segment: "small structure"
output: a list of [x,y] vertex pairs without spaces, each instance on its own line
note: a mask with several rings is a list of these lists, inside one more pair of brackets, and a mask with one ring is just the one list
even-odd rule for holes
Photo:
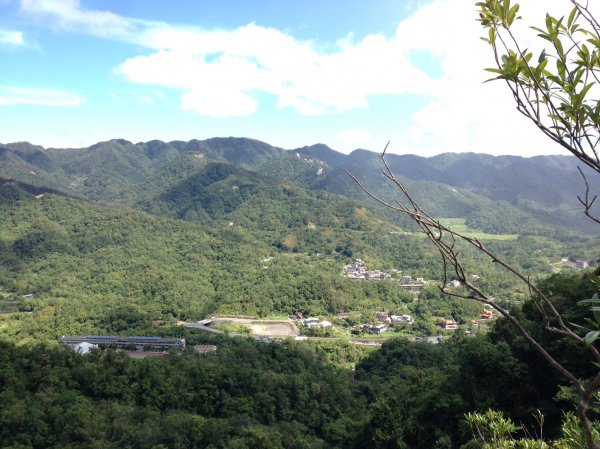
[[426,342],[430,344],[434,344],[434,345],[438,344],[442,342],[444,337],[442,336],[431,336],[426,338]]
[[371,332],[375,333],[376,334],[380,334],[385,332],[389,330],[388,328],[385,324],[381,323],[373,326],[371,326]]
[[491,310],[484,309],[481,314],[481,319],[487,320],[492,318],[493,316],[493,314]]
[[74,346],[73,349],[76,352],[81,355],[85,355],[91,352],[92,349],[97,349],[99,345],[89,343],[87,342],[83,342]]
[[380,334],[385,332],[389,330],[388,326],[383,323],[379,323],[381,324],[374,324],[376,325],[368,324],[364,324],[359,327],[364,331],[376,334]]
[[391,323],[393,326],[400,325],[408,325],[410,326],[414,324],[414,318],[410,315],[405,315],[392,315],[391,318]]
[[378,322],[383,322],[389,324],[393,323],[392,322],[388,313],[386,312],[376,312],[376,318]]
[[312,318],[310,317],[305,319],[303,323],[305,327],[310,328],[308,329],[317,328],[328,328],[332,326],[332,323],[326,320],[321,320],[318,318]]
[[35,299],[36,295],[34,294],[26,294],[22,296],[27,301],[31,301]]
[[453,320],[444,320],[442,323],[442,328],[445,330],[457,330],[459,327],[457,322]]
[[421,290],[425,284],[417,283],[403,283],[398,286],[399,288],[417,293],[420,293]]
[[168,355],[168,353],[166,352],[157,352],[133,351],[128,351],[127,353],[129,357],[136,359],[142,359],[150,357],[163,357]]
[[103,347],[113,347],[119,349],[135,349],[139,352],[143,352],[146,348],[150,348],[154,351],[161,351],[166,352],[173,348],[181,350],[185,350],[185,339],[137,336],[122,337],[118,336],[109,336],[90,335],[86,336],[63,336],[58,340],[62,345],[74,347],[83,342],[89,343]]
[[207,354],[211,352],[216,352],[217,350],[217,346],[215,345],[196,345],[192,347],[194,351],[200,354]]
[[589,267],[589,262],[584,260],[576,260],[575,262],[575,266],[576,268],[585,269]]

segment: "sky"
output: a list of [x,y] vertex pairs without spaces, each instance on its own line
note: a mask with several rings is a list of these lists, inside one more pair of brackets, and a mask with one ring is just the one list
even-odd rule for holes
[[[116,137],[136,142],[158,139],[166,141],[234,136],[254,138],[288,150],[321,142],[344,154],[359,148],[380,151],[390,140],[390,152],[426,156],[447,152],[472,152],[529,156],[565,153],[517,112],[505,85],[499,82],[483,83],[490,76],[482,69],[493,66],[492,52],[480,38],[482,30],[476,19],[474,0],[147,0],[0,0],[0,143],[27,141],[46,147],[84,147]],[[568,16],[570,0],[521,0],[521,11],[528,24],[542,24],[546,10]]]

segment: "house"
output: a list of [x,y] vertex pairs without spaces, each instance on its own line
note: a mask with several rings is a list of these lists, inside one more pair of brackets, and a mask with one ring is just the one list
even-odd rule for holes
[[389,330],[388,326],[384,323],[379,323],[381,324],[374,324],[376,325],[368,324],[364,324],[359,327],[364,331],[372,333],[379,334],[383,333]]
[[448,286],[453,287],[460,287],[461,283],[457,280],[455,279],[451,281],[450,281],[448,285]]
[[320,325],[321,321],[320,319],[316,318],[306,318],[303,323],[307,328],[317,327]]
[[206,354],[212,352],[216,352],[217,350],[217,346],[215,345],[197,345],[193,346],[194,351],[200,354]]
[[380,334],[385,332],[388,331],[388,327],[384,324],[383,323],[379,324],[371,326],[371,332],[376,334]]
[[421,290],[424,284],[418,283],[403,283],[398,286],[399,288],[417,293],[419,293]]
[[413,325],[414,323],[414,318],[410,315],[392,315],[391,318],[391,323],[393,326],[398,325]]
[[442,323],[442,328],[445,330],[457,330],[459,327],[457,322],[453,320],[444,320]]
[[36,294],[26,294],[22,296],[24,297],[23,298],[28,301],[30,301],[34,300],[36,296],[34,295]]
[[485,320],[490,319],[493,317],[493,314],[491,310],[484,309],[481,314],[481,318]]
[[315,328],[327,328],[332,326],[331,322],[325,320],[321,320],[317,318],[306,318],[304,321],[304,325],[308,328],[310,329]]
[[406,283],[411,283],[412,281],[412,276],[402,276],[402,281]]
[[384,322],[390,324],[391,324],[391,320],[387,312],[376,312],[376,318],[378,322]]
[[576,260],[575,263],[575,267],[583,269],[585,269],[589,267],[589,262],[588,262],[584,260]]
[[362,271],[362,272],[366,271],[366,267],[364,265],[362,260],[360,259],[356,259],[355,261],[351,263],[344,266],[344,271],[348,272],[357,272]]

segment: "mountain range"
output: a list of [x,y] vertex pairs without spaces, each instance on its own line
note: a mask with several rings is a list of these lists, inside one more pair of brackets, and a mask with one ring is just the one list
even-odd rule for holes
[[[426,334],[440,318],[451,315],[467,321],[474,310],[441,298],[437,284],[444,278],[439,256],[407,218],[371,200],[347,173],[352,172],[372,193],[393,202],[399,191],[381,174],[382,162],[378,154],[359,149],[346,156],[320,144],[286,151],[255,140],[238,138],[216,138],[203,141],[134,143],[117,139],[78,149],[47,149],[27,143],[0,144],[0,311],[19,309],[3,322],[3,338],[15,341],[51,339],[64,334],[107,332],[153,332],[150,323],[157,319],[199,319],[210,314],[285,315],[300,310],[319,316],[342,312],[371,313],[375,310],[393,310],[418,316]],[[430,215],[459,224],[529,276],[547,276],[562,258],[596,260],[598,234],[583,216],[576,198],[582,186],[573,157],[495,157],[479,154],[446,154],[430,158],[389,154],[387,163]],[[429,302],[413,302],[413,297],[390,283],[353,282],[340,276],[344,265],[359,257],[372,269],[433,280],[424,296]],[[508,303],[529,295],[498,267],[465,246],[461,251],[466,267],[480,277],[480,286]],[[589,174],[590,187],[598,190],[598,181]],[[21,298],[32,293],[36,298],[32,303]]]
[[[119,138],[80,149],[48,149],[25,142],[0,145],[0,176],[95,201],[114,202],[173,217],[203,221],[230,213],[247,200],[270,189],[274,184],[286,182],[311,191],[325,191],[365,202],[367,196],[346,172],[352,173],[373,193],[387,200],[394,201],[399,191],[380,173],[383,166],[379,154],[360,149],[346,155],[321,144],[286,150],[255,140],[244,138],[214,138],[205,140],[133,143]],[[577,196],[585,193],[585,184],[577,169],[578,160],[569,156],[541,156],[529,158],[468,153],[448,153],[428,158],[411,155],[388,154],[385,158],[392,171],[432,216],[465,218],[472,227],[491,233],[511,233],[527,231],[541,226],[595,233],[595,226],[584,215]],[[593,193],[600,191],[600,179],[583,167]],[[388,213],[382,212],[400,224],[411,226],[405,219]]]

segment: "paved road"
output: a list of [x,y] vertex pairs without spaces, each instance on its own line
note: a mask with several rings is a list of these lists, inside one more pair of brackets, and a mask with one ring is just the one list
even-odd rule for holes
[[219,334],[225,334],[225,332],[219,329],[212,328],[200,322],[183,322],[179,321],[177,325],[189,328],[192,328],[212,333]]

